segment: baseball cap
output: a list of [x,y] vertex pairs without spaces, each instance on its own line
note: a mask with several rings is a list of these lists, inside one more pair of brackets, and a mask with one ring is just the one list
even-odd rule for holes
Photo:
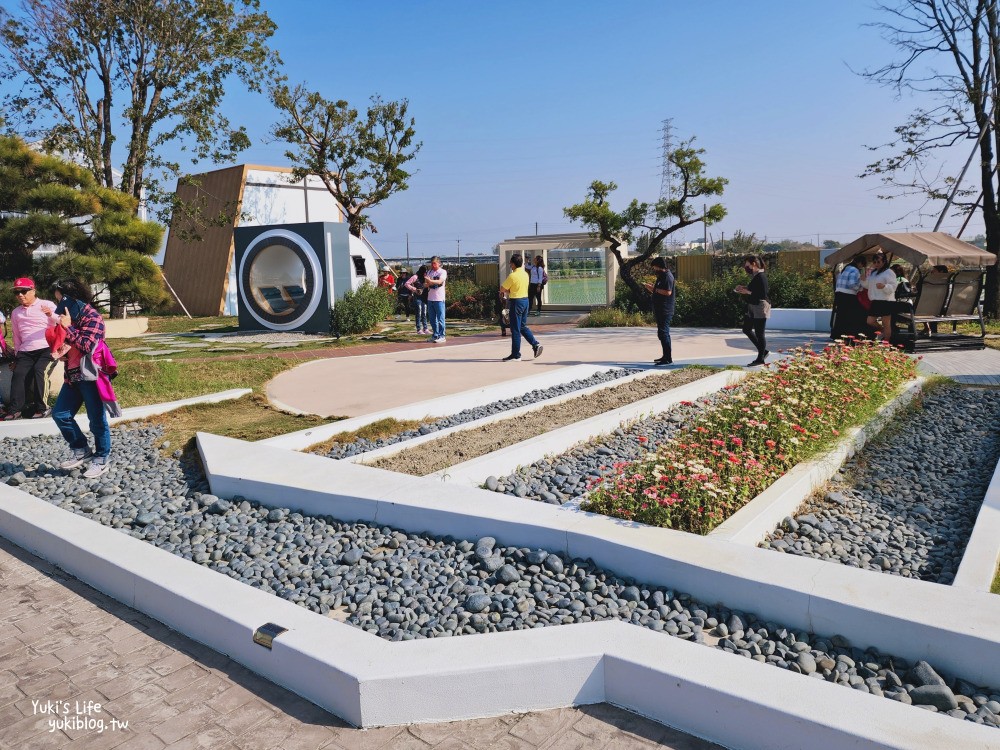
[[651,266],[655,268],[666,268],[667,266],[665,259],[659,256],[653,258],[651,262]]
[[13,287],[15,290],[20,289],[35,289],[35,285],[34,281],[30,278],[22,277],[15,280]]

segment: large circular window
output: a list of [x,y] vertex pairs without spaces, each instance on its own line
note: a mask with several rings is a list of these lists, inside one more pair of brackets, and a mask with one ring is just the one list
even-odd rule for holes
[[238,277],[241,305],[245,305],[252,316],[266,328],[277,330],[288,330],[304,325],[320,304],[322,276],[316,252],[303,238],[286,230],[272,230],[262,234],[251,243],[241,261]]

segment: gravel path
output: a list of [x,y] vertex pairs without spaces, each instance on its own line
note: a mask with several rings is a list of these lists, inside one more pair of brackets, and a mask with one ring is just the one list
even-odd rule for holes
[[847,463],[828,490],[804,504],[795,517],[788,517],[761,545],[784,553],[820,558],[855,567],[946,584],[953,581],[1000,454],[1000,391],[942,386],[923,397],[923,409],[915,412],[897,429],[892,426]]
[[85,480],[78,469],[68,472],[52,468],[67,453],[61,438],[43,437],[0,441],[0,480],[69,510],[317,612],[329,614],[388,640],[444,637],[610,619],[631,623],[792,671],[992,727],[1000,726],[1000,692],[936,672],[930,665],[856,647],[840,636],[801,632],[719,604],[708,605],[681,592],[620,577],[585,560],[570,559],[543,549],[505,547],[488,537],[473,541],[419,534],[262,507],[248,500],[224,501],[207,493],[206,481],[195,469],[160,455],[155,446],[159,428],[113,429],[114,451],[112,469],[98,480]]
[[541,402],[562,395],[603,383],[608,383],[639,371],[635,369],[623,368],[616,368],[596,373],[592,376],[571,381],[547,388],[530,390],[521,397],[496,401],[480,406],[461,411],[454,415],[423,424],[416,428],[383,438],[372,440],[362,438],[352,442],[335,444],[325,452],[312,451],[334,459],[342,459],[369,451],[470,422],[527,405]]
[[659,444],[671,439],[694,419],[701,410],[714,403],[720,397],[716,392],[693,402],[683,402],[665,412],[622,426],[611,432],[559,455],[542,459],[502,478],[491,476],[485,480],[485,488],[496,492],[553,504],[563,504],[584,498],[591,487],[601,479],[614,473],[613,464],[620,462],[631,462],[643,458]]
[[551,431],[636,402],[705,377],[711,373],[702,369],[683,368],[610,387],[523,415],[451,435],[412,448],[401,453],[371,462],[371,466],[417,476],[423,476],[501,449]]

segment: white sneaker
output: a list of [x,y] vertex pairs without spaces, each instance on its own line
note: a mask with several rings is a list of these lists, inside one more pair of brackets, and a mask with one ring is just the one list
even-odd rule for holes
[[435,339],[434,342],[435,343],[444,343],[446,342],[446,338],[444,337],[440,337],[442,338]]
[[108,457],[95,457],[91,462],[87,470],[84,472],[83,477],[88,479],[100,477],[110,468]]
[[71,457],[59,464],[59,468],[62,469],[67,470],[76,468],[84,463],[93,456],[92,452],[88,449],[74,449]]

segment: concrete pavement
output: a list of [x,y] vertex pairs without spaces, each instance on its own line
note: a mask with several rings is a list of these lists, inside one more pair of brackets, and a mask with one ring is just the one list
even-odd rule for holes
[[[522,360],[509,362],[500,361],[510,352],[510,339],[498,336],[486,342],[464,343],[462,338],[440,345],[428,343],[421,349],[311,361],[277,376],[267,385],[267,397],[273,405],[290,411],[328,416],[353,417],[572,365],[647,366],[661,353],[653,328],[581,328],[537,336],[545,351],[539,359],[533,359],[530,345],[522,344]],[[671,329],[675,364],[745,365],[757,356],[746,337],[737,329]],[[778,351],[813,341],[826,342],[825,335],[796,332],[768,331],[768,343],[774,359]]]

